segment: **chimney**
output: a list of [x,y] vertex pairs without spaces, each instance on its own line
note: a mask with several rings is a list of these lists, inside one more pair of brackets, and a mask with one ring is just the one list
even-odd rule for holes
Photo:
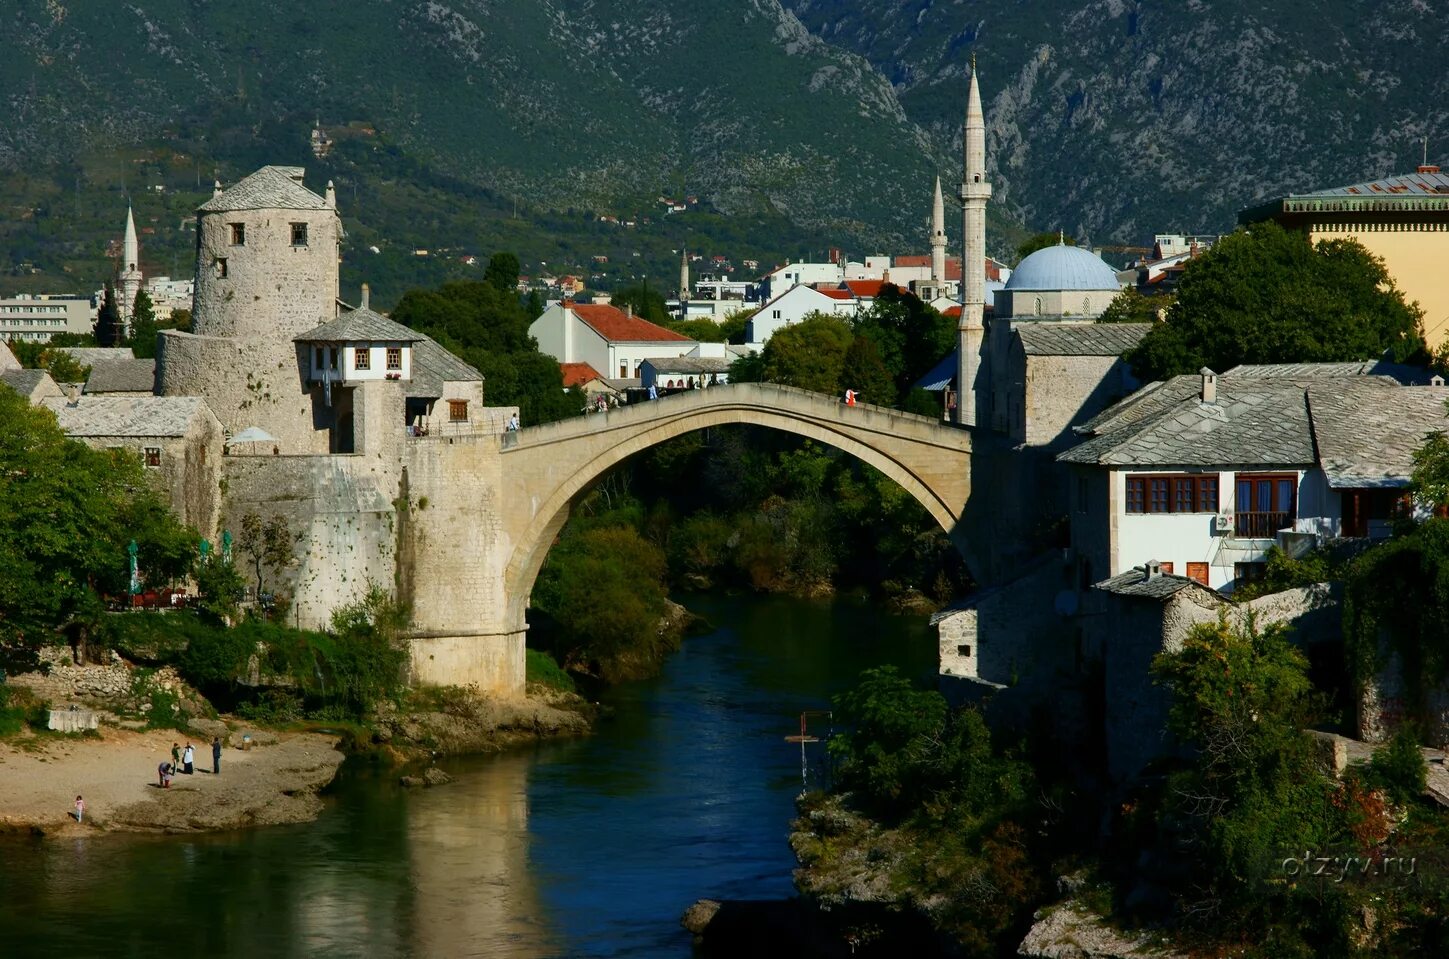
[[1441,387],[1445,385],[1445,380],[1443,376],[1436,374],[1431,377],[1430,382],[1431,386]]
[[1205,404],[1215,404],[1217,400],[1217,374],[1206,366],[1200,370],[1201,382],[1201,402]]
[[1150,560],[1144,565],[1145,581],[1151,581],[1160,578],[1162,574],[1161,562],[1157,560]]
[[1421,165],[1417,168],[1417,172],[1421,174],[1435,174],[1440,172],[1440,166],[1426,163]]
[[370,288],[368,283],[364,282],[361,286],[360,308],[364,310],[369,309],[370,299]]
[[336,196],[334,183],[330,178],[327,182],[325,192],[325,201],[328,208],[332,209],[336,209]]
[[220,197],[223,191],[219,179],[214,181],[213,198]]

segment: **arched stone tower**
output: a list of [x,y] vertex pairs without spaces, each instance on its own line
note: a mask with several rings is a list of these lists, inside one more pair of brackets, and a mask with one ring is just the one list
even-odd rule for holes
[[331,182],[322,197],[303,187],[303,168],[266,166],[224,191],[218,185],[213,198],[198,209],[196,266],[192,334],[165,331],[158,349],[158,382],[163,395],[202,395],[230,433],[256,425],[278,438],[280,453],[327,452],[330,415],[305,384],[305,365],[294,337],[336,318],[341,228]]

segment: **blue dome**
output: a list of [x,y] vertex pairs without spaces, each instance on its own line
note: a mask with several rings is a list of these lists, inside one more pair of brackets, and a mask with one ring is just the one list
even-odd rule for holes
[[1005,286],[1007,291],[1115,290],[1121,286],[1112,268],[1098,256],[1086,250],[1071,246],[1057,245],[1037,250],[1022,260],[1013,271]]

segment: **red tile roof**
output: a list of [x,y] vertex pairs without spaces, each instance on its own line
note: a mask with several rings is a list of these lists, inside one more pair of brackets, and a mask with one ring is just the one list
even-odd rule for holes
[[664,328],[636,316],[627,315],[624,311],[610,305],[593,304],[589,305],[576,304],[569,307],[583,322],[610,342],[642,342],[657,341],[690,342],[689,337]]
[[944,316],[952,318],[958,318],[962,315],[963,307],[958,305],[959,306],[948,307],[943,313]]
[[882,280],[846,280],[843,285],[853,294],[858,297],[873,298],[879,296],[883,286],[895,284]]
[[595,379],[601,379],[602,375],[586,362],[559,363],[563,379],[563,387],[568,388],[581,385]]
[[846,300],[851,299],[855,296],[850,290],[838,289],[818,289],[818,292],[837,300]]

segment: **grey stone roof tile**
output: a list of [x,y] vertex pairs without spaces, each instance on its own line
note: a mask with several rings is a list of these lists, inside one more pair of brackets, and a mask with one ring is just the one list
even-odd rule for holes
[[58,351],[66,353],[80,365],[93,367],[98,364],[124,361],[136,359],[130,347],[103,348],[97,347],[55,347]]
[[358,341],[417,342],[423,337],[409,328],[369,309],[355,309],[343,314],[336,319],[318,326],[295,337],[294,341],[311,342],[353,342]]
[[1164,572],[1149,578],[1146,569],[1135,567],[1121,574],[1096,583],[1092,588],[1117,595],[1162,600],[1168,599],[1185,589],[1196,588],[1217,597],[1218,593],[1187,577]]
[[84,389],[85,394],[128,393],[154,393],[155,375],[155,359],[128,359],[94,364]]
[[52,398],[43,400],[41,405],[55,414],[62,430],[69,435],[84,437],[126,436],[135,437],[159,437],[184,436],[195,418],[204,413],[204,403],[199,397],[155,397],[83,396],[75,400]]
[[267,209],[320,210],[329,209],[325,198],[312,192],[300,183],[302,168],[276,166],[264,166],[198,207],[200,212]]
[[1413,386],[1385,390],[1358,382],[1309,387],[1307,399],[1321,466],[1333,488],[1402,488],[1408,485],[1413,468],[1413,453],[1422,445],[1427,434],[1449,430],[1449,418],[1445,405],[1449,398],[1449,386]]
[[421,334],[414,334],[419,337],[413,348],[412,363],[412,378],[406,385],[405,396],[419,398],[436,398],[442,396],[444,382],[481,382],[484,378],[480,372],[431,339]]
[[1027,355],[1090,356],[1119,356],[1135,347],[1152,327],[1150,323],[1113,324],[1105,323],[1024,322],[1013,325]]
[[17,368],[0,371],[0,383],[22,396],[29,398],[34,394],[38,386],[49,376],[46,370]]

